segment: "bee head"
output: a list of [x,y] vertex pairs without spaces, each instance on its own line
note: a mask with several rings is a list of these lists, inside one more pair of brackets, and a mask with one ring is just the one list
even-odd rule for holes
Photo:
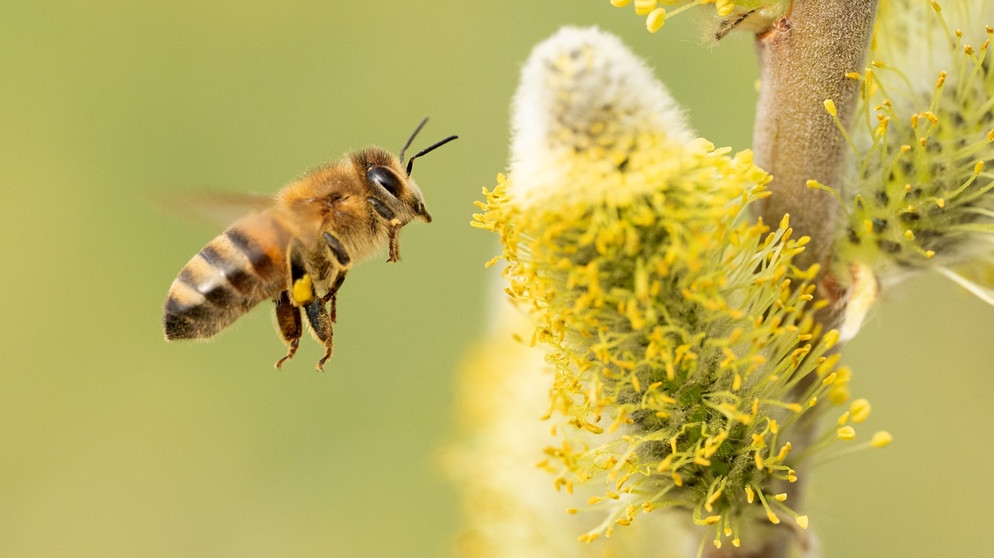
[[368,184],[380,192],[390,206],[398,210],[407,217],[404,223],[418,216],[427,222],[431,222],[431,215],[427,212],[424,202],[423,195],[415,182],[408,177],[401,176],[392,165],[384,164],[376,164],[371,162],[367,163],[366,178]]
[[393,207],[399,204],[401,211],[405,214],[413,213],[407,220],[417,217],[431,223],[431,217],[426,209],[422,193],[414,181],[410,178],[414,160],[457,138],[454,134],[420,151],[408,159],[405,166],[404,153],[427,121],[427,116],[419,124],[400,150],[399,155],[395,158],[385,153],[369,154],[366,165],[366,180],[370,185],[383,193],[387,194],[386,199]]

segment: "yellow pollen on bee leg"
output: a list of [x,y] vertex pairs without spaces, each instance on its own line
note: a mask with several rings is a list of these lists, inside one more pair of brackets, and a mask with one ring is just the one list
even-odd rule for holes
[[294,283],[290,294],[294,302],[299,306],[306,306],[314,301],[314,293],[312,279],[309,274],[304,274],[301,278],[296,280]]

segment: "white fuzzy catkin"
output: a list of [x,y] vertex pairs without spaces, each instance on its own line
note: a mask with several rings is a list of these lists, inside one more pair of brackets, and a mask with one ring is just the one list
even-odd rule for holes
[[687,143],[694,137],[683,112],[646,64],[629,50],[617,37],[596,28],[565,27],[535,48],[523,68],[520,85],[515,95],[512,108],[511,172],[516,192],[524,193],[544,184],[554,184],[557,178],[563,176],[578,152],[593,148],[619,154],[630,147],[614,143],[621,138],[631,138],[647,132],[663,133],[676,142]]

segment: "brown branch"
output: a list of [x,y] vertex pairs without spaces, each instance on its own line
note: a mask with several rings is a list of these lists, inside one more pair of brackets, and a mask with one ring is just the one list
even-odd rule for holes
[[843,126],[850,127],[858,92],[858,82],[845,77],[845,73],[862,71],[878,0],[795,0],[788,15],[777,20],[771,30],[759,37],[757,42],[761,67],[761,87],[757,109],[753,146],[757,164],[774,176],[770,189],[773,194],[762,207],[762,216],[767,223],[775,224],[788,212],[796,234],[811,236],[812,241],[801,264],[827,263],[836,234],[839,209],[837,202],[825,191],[807,189],[806,183],[810,178],[844,191],[848,147],[824,105],[824,100],[833,99]]

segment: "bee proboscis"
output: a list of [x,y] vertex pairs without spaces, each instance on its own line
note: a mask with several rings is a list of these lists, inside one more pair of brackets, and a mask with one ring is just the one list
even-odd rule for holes
[[418,152],[405,162],[404,154],[428,119],[423,119],[396,156],[380,148],[371,147],[346,154],[340,161],[320,167],[285,186],[263,207],[239,219],[209,243],[184,266],[170,288],[164,307],[163,325],[167,340],[208,338],[221,331],[263,300],[274,300],[276,325],[288,349],[275,366],[279,368],[296,353],[302,333],[302,311],[312,335],[326,348],[316,367],[320,371],[333,352],[333,324],[336,320],[336,296],[351,266],[388,243],[389,263],[399,260],[398,231],[416,217],[431,223],[421,191],[410,176],[414,160],[457,138],[452,135]]

